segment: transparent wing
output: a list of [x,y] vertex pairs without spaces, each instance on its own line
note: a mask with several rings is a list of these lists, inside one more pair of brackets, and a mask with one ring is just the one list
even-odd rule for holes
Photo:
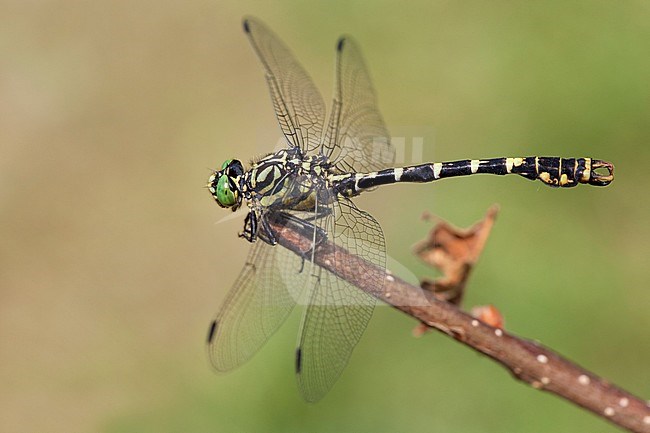
[[251,248],[245,265],[233,286],[224,304],[211,325],[207,345],[210,362],[217,371],[228,371],[242,364],[252,357],[275,332],[286,319],[293,308],[303,289],[306,275],[302,271],[302,258],[279,246],[272,246],[259,239]]
[[317,150],[320,146],[325,113],[325,105],[321,95],[306,72],[296,60],[285,44],[269,29],[261,22],[249,17],[244,20],[244,28],[256,53],[263,65],[273,104],[280,126],[287,140],[291,146],[300,148],[306,153]]
[[[354,349],[361,337],[372,315],[376,301],[374,297],[364,292],[326,270],[315,266],[316,277],[308,305],[303,316],[296,358],[296,368],[299,387],[304,398],[308,401],[316,401],[326,394],[342,373]],[[331,207],[332,213],[328,216],[319,220],[318,225],[328,233],[328,239],[355,255],[364,258],[370,263],[385,268],[385,246],[383,234],[377,221],[370,215],[356,208],[351,201],[341,198],[339,202],[334,202]],[[379,292],[383,289],[384,279],[379,278],[371,284]],[[377,274],[359,269],[360,274],[375,275]]]
[[330,158],[336,168],[342,172],[368,172],[382,169],[393,163],[395,156],[395,150],[390,141],[389,135],[377,106],[376,96],[364,60],[356,43],[350,37],[344,37],[339,40],[337,47],[337,54],[334,95],[329,122],[323,144],[323,153]]

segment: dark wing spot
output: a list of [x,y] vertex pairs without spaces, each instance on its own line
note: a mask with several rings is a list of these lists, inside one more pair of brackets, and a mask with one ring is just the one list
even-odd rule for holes
[[211,343],[215,335],[218,323],[217,320],[214,320],[211,324],[209,330],[207,340],[208,343]]
[[248,19],[244,19],[243,24],[244,31],[247,33],[251,33],[250,32],[249,22]]
[[341,51],[343,48],[345,42],[345,38],[340,38],[337,44],[337,51]]
[[295,365],[296,373],[299,374],[301,373],[302,363],[302,352],[300,347],[299,346],[296,350],[296,354]]

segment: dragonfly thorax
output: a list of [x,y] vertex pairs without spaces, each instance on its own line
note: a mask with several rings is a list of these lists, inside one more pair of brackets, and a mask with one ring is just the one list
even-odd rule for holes
[[[265,156],[253,163],[250,169],[245,170],[241,162],[234,159],[224,161],[221,169],[212,173],[208,180],[208,188],[215,201],[222,207],[237,210],[245,199],[249,203],[249,207],[258,211],[265,208],[290,209],[305,211],[313,210],[318,202],[325,204],[331,200],[330,194],[324,192],[328,189],[327,182],[330,166],[326,157],[319,155],[304,156],[299,148],[288,148]],[[317,191],[321,191],[321,195],[317,198]]]
[[312,196],[315,191],[323,187],[323,172],[327,170],[326,158],[319,156],[304,156],[299,148],[288,148],[268,155],[255,162],[249,171],[245,172],[242,184],[245,198],[249,199],[264,208],[308,210],[314,206],[315,200]]

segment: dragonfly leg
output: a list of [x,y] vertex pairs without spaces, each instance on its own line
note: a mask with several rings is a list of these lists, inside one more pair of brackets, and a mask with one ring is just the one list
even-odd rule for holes
[[[301,234],[304,238],[314,239],[309,248],[300,252],[301,262],[299,273],[304,270],[305,261],[311,262],[315,248],[327,239],[327,235],[326,231],[307,220],[286,212],[278,211],[279,212],[267,213],[261,220],[261,228],[258,234],[262,240],[273,245],[278,244],[276,232],[270,226],[270,222],[286,227]],[[313,215],[308,219],[314,220],[332,212],[326,208],[322,208],[321,214]]]
[[270,225],[268,219],[262,215],[261,220],[260,230],[257,235],[265,242],[271,245],[275,246],[278,242],[277,237]]
[[[242,237],[251,243],[255,242],[258,236],[258,220],[257,215],[255,211],[250,211],[247,215],[245,219],[243,232],[239,233],[239,237]],[[275,246],[275,239],[273,236],[273,242],[268,242]],[[266,226],[267,231],[270,229]]]
[[[300,268],[297,273],[301,273],[305,270],[305,261],[311,262],[315,248],[327,239],[327,235],[326,231],[310,222],[332,213],[330,209],[322,207],[313,215],[308,218],[303,219],[290,213],[282,212],[275,212],[269,216],[274,222],[284,226],[290,226],[292,230],[299,232],[305,237],[314,239],[311,248],[301,252],[300,256],[301,260]],[[276,238],[269,226],[268,230],[262,230],[260,234],[264,233],[263,239],[267,235],[272,237],[277,242]],[[268,220],[263,218],[262,227],[268,227]]]
[[315,211],[314,214],[306,218],[302,219],[302,221],[307,222],[315,221],[320,219],[331,214],[332,212],[331,208],[323,206],[318,206]]
[[277,212],[273,213],[273,221],[283,226],[289,226],[294,230],[302,234],[304,237],[311,238],[315,236],[315,245],[317,246],[327,239],[327,232],[313,223],[313,222],[331,213],[331,211],[327,208],[322,208],[313,215],[304,219],[292,214],[284,212]]

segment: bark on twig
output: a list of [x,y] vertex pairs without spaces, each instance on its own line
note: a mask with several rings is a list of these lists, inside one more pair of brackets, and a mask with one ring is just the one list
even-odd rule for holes
[[[325,240],[315,247],[314,260],[316,264],[349,282],[367,293],[374,294],[381,300],[427,325],[452,337],[462,343],[500,363],[511,372],[514,377],[527,383],[535,388],[550,392],[586,409],[618,426],[633,432],[650,433],[650,407],[648,403],[571,362],[548,348],[533,341],[515,336],[500,328],[496,328],[462,311],[456,305],[436,299],[434,295],[404,281]],[[290,227],[271,222],[271,227],[277,235],[279,244],[302,256],[311,249],[312,241]],[[383,292],[377,296],[375,287],[370,287],[368,282],[378,278],[385,278]],[[372,278],[358,272],[361,268],[377,274]]]

